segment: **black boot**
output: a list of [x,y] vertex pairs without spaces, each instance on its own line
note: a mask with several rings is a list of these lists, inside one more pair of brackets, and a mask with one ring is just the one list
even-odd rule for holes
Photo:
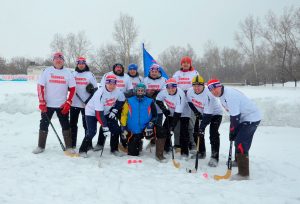
[[87,153],[89,144],[91,143],[91,139],[90,139],[87,137],[85,137],[82,142],[81,147],[80,145],[79,152],[80,156],[85,157],[87,157]]
[[248,155],[239,153],[237,153],[238,172],[239,173],[233,176],[232,176],[231,180],[248,180],[249,178],[249,159]]
[[35,149],[34,149],[32,153],[37,154],[42,153],[45,149],[46,141],[48,133],[49,132],[40,130],[39,133],[38,143],[38,147]]
[[157,138],[156,143],[156,160],[163,163],[167,162],[167,161],[163,154],[164,150],[164,149],[166,138]]

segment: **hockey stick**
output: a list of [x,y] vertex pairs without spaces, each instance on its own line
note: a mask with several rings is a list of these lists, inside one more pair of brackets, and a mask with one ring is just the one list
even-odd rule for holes
[[76,154],[72,154],[66,151],[66,149],[61,140],[60,137],[59,137],[57,132],[48,116],[47,113],[44,113],[44,116],[45,114],[47,120],[51,126],[53,130],[54,131],[57,138],[63,151],[65,152],[63,153],[67,156],[74,157],[78,157],[78,155]]
[[198,132],[199,132],[199,126],[200,122],[199,118],[196,118],[194,129],[194,132],[197,132],[197,148],[196,153],[195,164],[195,168],[193,169],[188,169],[187,167],[186,171],[189,173],[196,173],[198,168],[198,162],[199,154],[200,140],[200,136]]
[[76,95],[83,104],[86,105],[86,104],[83,100],[79,95],[77,92]]
[[106,140],[106,136],[103,143],[103,147],[101,151],[98,163],[98,167],[101,168],[101,158],[103,153]]
[[[172,158],[173,164],[176,168],[180,168],[180,163],[175,160],[174,155],[174,150],[172,138],[174,136],[174,132],[172,136],[171,134],[170,140],[171,146]],[[169,123],[169,117],[167,117],[167,120],[168,130],[170,129],[169,126],[170,128]]]
[[218,175],[214,175],[214,179],[218,181],[218,180],[225,179],[229,179],[231,175],[232,163],[232,147],[233,141],[230,141],[230,146],[229,150],[228,163],[227,161],[228,168],[226,174],[223,176]]

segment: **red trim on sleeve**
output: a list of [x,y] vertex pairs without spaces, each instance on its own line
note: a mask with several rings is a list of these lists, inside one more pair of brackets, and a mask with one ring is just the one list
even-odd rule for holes
[[76,88],[74,87],[70,87],[69,89],[69,93],[70,92],[68,97],[67,102],[70,102],[71,103],[73,98],[75,94]]
[[45,102],[44,95],[44,86],[39,84],[38,83],[37,87],[39,102],[42,103],[40,102]]
[[103,126],[103,121],[101,120],[100,111],[96,111],[96,117],[100,124]]

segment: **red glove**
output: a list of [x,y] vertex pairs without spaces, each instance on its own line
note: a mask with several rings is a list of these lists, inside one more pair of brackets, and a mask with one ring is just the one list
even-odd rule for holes
[[61,112],[63,115],[68,114],[69,110],[70,110],[71,102],[67,100],[61,107],[62,108]]
[[39,108],[41,112],[47,112],[47,106],[45,101],[40,101]]
[[62,108],[61,112],[63,115],[68,114],[68,113],[70,109],[70,107],[72,103],[72,99],[74,95],[76,90],[75,87],[70,87],[69,90],[70,93],[67,100],[61,107]]

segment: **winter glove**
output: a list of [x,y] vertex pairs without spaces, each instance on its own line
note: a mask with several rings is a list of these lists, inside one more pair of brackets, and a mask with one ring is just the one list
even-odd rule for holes
[[149,122],[147,127],[145,129],[145,131],[144,129],[146,139],[151,139],[153,134],[153,129],[154,125],[153,122]]
[[40,111],[43,112],[47,112],[47,106],[45,101],[40,101],[39,106]]
[[111,132],[110,132],[108,127],[102,127],[103,131],[103,133],[104,137],[108,137],[111,136]]
[[94,91],[94,87],[93,84],[89,83],[86,87],[86,91],[91,94],[93,94],[95,90]]
[[68,100],[60,107],[62,108],[61,113],[64,115],[68,114],[70,109],[70,107],[72,102]]
[[197,113],[194,113],[197,119],[202,120],[202,114],[199,112],[195,112]]
[[166,117],[167,117],[171,114],[170,110],[166,109],[164,110],[162,110],[162,111],[165,116]]
[[122,131],[121,136],[121,140],[126,141],[127,139],[127,137],[126,137],[128,133],[128,131],[127,131],[125,126],[121,126],[121,133]]
[[118,110],[114,108],[114,110],[113,108],[109,114],[109,118],[112,119],[116,119],[116,115],[118,112]]

